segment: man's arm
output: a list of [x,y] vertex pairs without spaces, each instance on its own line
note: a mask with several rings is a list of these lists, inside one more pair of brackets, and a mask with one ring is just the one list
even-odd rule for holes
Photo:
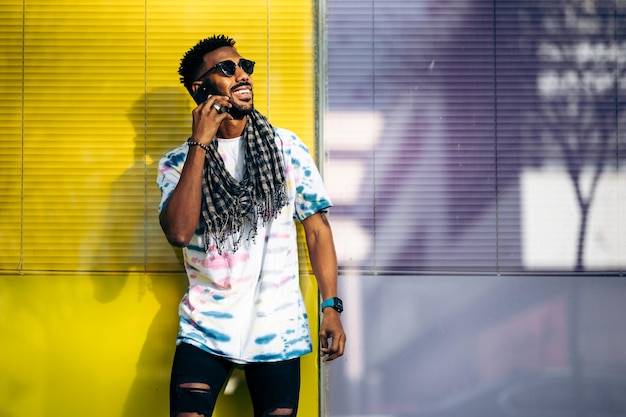
[[[302,221],[305,232],[308,249],[312,267],[317,280],[321,296],[323,300],[337,296],[337,259],[331,229],[325,214],[319,211]],[[320,331],[321,352],[325,362],[333,360],[343,355],[346,339],[340,318],[340,313],[331,308],[324,308]]]
[[202,186],[202,175],[204,167],[205,151],[198,146],[190,146],[179,181],[159,216],[160,225],[169,243],[178,247],[182,247],[187,246],[192,237],[194,232],[197,227],[201,209]]
[[[201,210],[202,188],[202,175],[204,170],[205,150],[199,146],[190,146],[179,181],[159,216],[160,224],[169,243],[175,246],[182,247],[187,246],[197,228]],[[220,114],[211,110],[216,102],[221,105],[225,99],[218,96],[209,96],[208,100],[197,107],[192,111],[193,119],[191,140],[206,146],[210,145],[215,136],[222,121],[233,118],[227,113]]]

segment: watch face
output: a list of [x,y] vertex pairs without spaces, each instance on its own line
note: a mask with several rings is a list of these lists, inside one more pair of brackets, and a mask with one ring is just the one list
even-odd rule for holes
[[336,297],[334,299],[334,304],[333,308],[340,313],[343,311],[343,305],[342,300]]

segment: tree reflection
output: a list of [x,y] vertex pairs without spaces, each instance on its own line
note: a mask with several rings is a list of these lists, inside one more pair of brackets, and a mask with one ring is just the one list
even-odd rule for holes
[[[564,0],[556,2],[539,2],[529,15],[537,19],[537,23],[526,27],[541,28],[542,32],[535,48],[538,63],[537,86],[540,106],[536,115],[541,124],[538,143],[545,152],[544,161],[554,164],[562,160],[573,186],[580,214],[580,223],[578,232],[575,271],[580,272],[585,271],[584,254],[590,212],[601,176],[609,166],[616,167],[620,161],[619,120],[623,118],[622,108],[624,88],[623,82],[626,76],[626,42],[622,33],[625,7],[623,3],[603,0],[568,1]],[[532,34],[527,33],[525,39],[537,39]]]

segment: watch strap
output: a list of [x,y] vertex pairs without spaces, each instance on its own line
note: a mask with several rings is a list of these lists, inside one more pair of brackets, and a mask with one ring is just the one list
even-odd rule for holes
[[321,305],[321,310],[325,309],[326,307],[330,307],[334,309],[340,313],[343,311],[343,304],[342,300],[338,297],[333,297],[323,301]]

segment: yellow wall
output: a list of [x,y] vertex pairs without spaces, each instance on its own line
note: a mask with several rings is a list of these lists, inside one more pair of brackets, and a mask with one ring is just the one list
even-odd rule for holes
[[[156,163],[162,154],[187,139],[192,102],[178,81],[177,69],[181,55],[198,40],[215,33],[225,33],[237,40],[240,54],[257,61],[255,77],[256,106],[276,125],[293,129],[314,149],[314,38],[312,1],[249,0],[232,3],[160,0],[0,0],[0,165],[0,350],[0,416],[168,416],[168,382],[177,324],[177,304],[187,284],[178,253],[163,238],[157,219]],[[318,352],[304,357],[300,416],[318,415]],[[221,398],[215,416],[243,415],[250,407],[242,375],[235,373],[232,393]],[[314,332],[317,327],[317,287],[307,267],[301,278]]]

